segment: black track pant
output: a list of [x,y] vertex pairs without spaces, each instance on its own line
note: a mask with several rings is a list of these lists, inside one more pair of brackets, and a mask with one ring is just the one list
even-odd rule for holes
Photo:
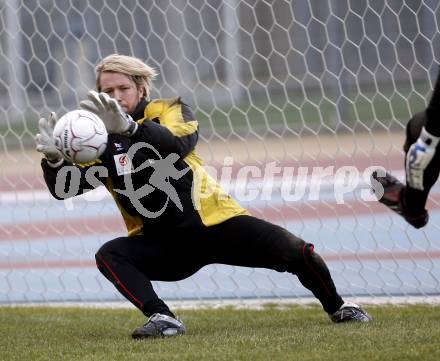
[[313,245],[306,243],[280,227],[251,216],[237,216],[216,226],[181,229],[163,229],[157,230],[145,229],[142,236],[116,238],[103,245],[96,254],[97,266],[106,278],[110,280],[121,293],[148,317],[154,313],[172,314],[165,303],[158,297],[152,287],[151,281],[175,281],[187,278],[204,266],[213,263],[271,269],[281,272],[289,272],[296,275],[302,284],[318,298],[326,312],[333,313],[342,305],[343,301],[336,290],[328,269],[321,257],[314,252]]
[[[414,189],[408,186],[406,187],[404,199],[407,209],[411,210],[416,215],[420,214],[425,208],[427,200],[430,190],[437,180],[439,176],[440,168],[440,152],[437,147],[435,155],[424,171],[424,179],[423,177],[424,191]],[[411,145],[416,142],[421,132],[422,128],[426,123],[426,112],[422,112],[417,114],[412,118],[411,118],[407,125],[406,132],[406,140],[404,146],[405,153],[407,154]]]

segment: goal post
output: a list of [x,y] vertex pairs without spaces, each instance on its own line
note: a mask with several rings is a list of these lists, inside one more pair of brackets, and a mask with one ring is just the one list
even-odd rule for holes
[[[440,243],[438,236],[440,221],[440,191],[437,185],[433,188],[428,205],[432,219],[426,228],[417,231],[372,199],[367,182],[372,166],[382,166],[403,180],[403,144],[406,124],[412,115],[425,109],[438,71],[440,45],[439,6],[435,1],[274,0],[190,0],[153,1],[125,0],[98,2],[82,0],[25,2],[0,0],[0,174],[0,303],[59,301],[109,301],[122,298],[95,268],[94,254],[103,243],[125,233],[119,212],[104,188],[66,202],[53,200],[45,187],[33,138],[40,117],[55,111],[60,115],[75,108],[94,85],[94,66],[102,57],[114,53],[136,56],[157,69],[160,74],[153,87],[153,98],[181,97],[194,108],[201,128],[198,150],[212,176],[255,215],[277,223],[311,243],[327,262],[340,293],[352,297],[417,297],[427,300],[440,292]],[[154,283],[159,295],[168,300],[215,300],[260,298],[295,299],[312,297],[292,275],[265,270],[211,264],[183,282]]]

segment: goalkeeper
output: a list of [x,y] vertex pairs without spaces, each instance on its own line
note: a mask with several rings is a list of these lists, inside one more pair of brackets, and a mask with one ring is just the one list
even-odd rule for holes
[[[198,124],[190,107],[179,99],[150,99],[150,90],[155,71],[137,58],[114,54],[103,59],[96,68],[96,84],[98,92],[90,91],[87,99],[80,103],[82,108],[96,113],[105,123],[109,136],[106,150],[94,164],[75,165],[82,173],[78,194],[94,187],[84,174],[95,165],[106,168],[107,172],[98,171],[96,176],[111,193],[124,219],[128,232],[127,236],[114,239],[104,244],[96,253],[96,262],[99,270],[114,286],[148,318],[147,322],[133,331],[133,338],[179,335],[185,332],[185,327],[153,289],[151,281],[178,281],[190,276],[206,265],[216,263],[240,266],[267,268],[296,275],[300,281],[320,302],[332,321],[337,322],[355,321],[370,322],[370,316],[357,305],[343,300],[337,291],[328,269],[322,258],[315,252],[313,246],[278,226],[252,216],[233,199],[208,175],[195,151],[198,135]],[[45,180],[52,195],[58,199],[64,199],[56,189],[62,189],[61,194],[68,194],[69,184],[56,184],[58,172],[65,166],[73,166],[62,158],[51,137],[55,118],[53,112],[49,119],[40,119],[40,133],[37,137],[37,150],[45,154],[42,164]],[[131,158],[131,166],[121,165],[121,157],[126,160],[131,148],[141,147]],[[201,194],[202,188],[211,190],[210,194]]]
[[409,121],[406,128],[406,139],[404,144],[405,160],[406,186],[389,173],[382,174],[379,170],[372,172],[372,186],[380,202],[399,214],[410,224],[416,228],[422,228],[428,223],[429,215],[425,207],[430,190],[438,179],[440,168],[440,153],[438,147],[440,136],[440,72],[437,78],[432,96],[425,111],[415,114]]

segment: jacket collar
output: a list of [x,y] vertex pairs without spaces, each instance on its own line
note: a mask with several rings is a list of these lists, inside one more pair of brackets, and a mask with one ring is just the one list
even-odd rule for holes
[[131,115],[133,119],[134,120],[136,121],[143,118],[144,116],[144,112],[146,105],[147,107],[148,101],[145,99],[147,98],[142,98]]

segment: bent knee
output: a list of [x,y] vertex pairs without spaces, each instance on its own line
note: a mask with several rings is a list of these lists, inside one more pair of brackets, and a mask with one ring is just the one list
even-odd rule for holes
[[309,258],[314,256],[315,254],[314,248],[314,244],[310,243],[305,243],[305,241],[302,250],[302,254],[303,258],[307,260]]
[[126,237],[120,237],[107,242],[102,245],[97,252],[96,251],[95,258],[97,263],[102,263],[110,260],[114,257],[120,255],[122,251],[121,242],[124,242],[125,238]]
[[298,237],[292,235],[289,239],[288,245],[283,253],[283,257],[289,264],[293,264],[297,266],[302,265],[306,263],[309,263],[312,258],[316,255],[315,250],[314,244],[309,243]]
[[288,231],[284,229],[280,228],[278,231],[274,232],[272,236],[276,238],[273,243],[282,256],[283,260],[289,263],[294,262],[301,262],[305,256],[309,257],[313,252],[314,247],[312,243],[307,243],[302,239],[296,236]]

